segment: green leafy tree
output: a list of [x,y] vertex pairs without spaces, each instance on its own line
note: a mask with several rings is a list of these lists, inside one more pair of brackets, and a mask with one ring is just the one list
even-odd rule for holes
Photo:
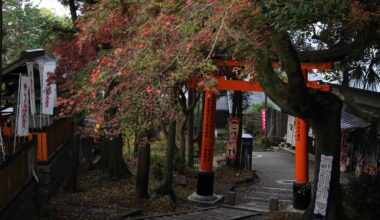
[[15,60],[23,50],[34,48],[45,48],[48,43],[53,41],[57,35],[53,28],[67,29],[71,28],[71,21],[67,18],[57,16],[47,9],[39,9],[32,5],[33,4],[25,1],[15,0],[3,1],[2,13],[3,19],[3,23],[2,27],[3,29],[2,44],[3,42],[2,58],[3,66]]
[[[266,108],[265,103],[266,102],[262,102],[260,103],[252,104],[250,107],[250,109],[252,112],[261,113],[261,110]],[[275,107],[270,103],[267,103],[267,108],[272,109]]]

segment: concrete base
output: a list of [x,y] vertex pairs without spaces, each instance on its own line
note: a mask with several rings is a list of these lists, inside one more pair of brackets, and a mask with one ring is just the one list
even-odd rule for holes
[[214,173],[213,171],[209,172],[205,172],[199,171],[197,177],[197,189],[196,193],[201,196],[206,197],[212,197],[214,194]]
[[225,198],[221,195],[214,194],[211,196],[203,196],[199,195],[195,192],[188,197],[188,200],[201,204],[208,205],[214,205],[218,203],[223,201],[224,199]]
[[294,182],[293,185],[293,207],[297,209],[306,210],[309,205],[311,201],[311,190],[310,185],[302,183],[298,183]]
[[289,205],[286,209],[286,211],[290,212],[303,214],[305,211],[306,210],[302,210],[294,208],[293,205]]

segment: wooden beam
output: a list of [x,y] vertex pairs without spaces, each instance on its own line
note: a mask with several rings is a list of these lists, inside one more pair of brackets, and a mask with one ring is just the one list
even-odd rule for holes
[[[304,69],[312,70],[313,69],[325,70],[333,68],[332,67],[332,63],[330,62],[322,62],[318,63],[308,62],[302,62],[301,64],[301,68]],[[248,64],[246,61],[236,60],[214,60],[214,63],[215,65],[236,67],[244,67],[244,68],[248,66]],[[272,65],[274,68],[280,68],[281,66],[280,62],[276,61],[274,61],[273,60]]]
[[218,77],[218,81],[216,87],[216,89],[221,90],[227,90],[242,91],[259,92],[263,92],[263,90],[259,84],[259,83],[255,81],[253,82],[249,81],[235,80],[226,80],[225,77],[221,76],[222,77]]
[[[216,85],[215,88],[219,90],[227,90],[240,91],[259,92],[263,92],[263,90],[257,81],[252,81],[232,80],[226,80],[224,76],[220,76]],[[309,81],[306,83],[308,88],[311,88],[320,90],[325,92],[329,92],[331,89],[330,85],[326,84],[322,84],[318,81]]]

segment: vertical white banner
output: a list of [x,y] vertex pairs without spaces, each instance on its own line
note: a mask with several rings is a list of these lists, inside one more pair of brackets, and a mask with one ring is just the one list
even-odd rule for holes
[[[54,73],[56,67],[56,63],[54,62],[45,62],[47,63],[43,63],[42,73],[40,77],[41,77],[41,99],[42,113],[45,114],[49,115],[53,115],[53,111],[55,106],[56,106],[57,95],[56,86],[55,82],[51,81],[49,77]],[[41,66],[40,69],[41,71]]]
[[19,92],[18,95],[19,95],[17,112],[16,129],[17,127],[16,134],[18,136],[28,136],[29,134],[29,99],[28,92],[29,94],[30,81],[29,77],[25,76],[20,76],[19,88]]
[[33,63],[28,62],[27,64],[27,68],[28,76],[30,79],[30,87],[29,91],[30,97],[30,107],[31,113],[32,115],[36,114],[35,96],[34,76]]
[[333,156],[326,155],[322,153],[321,156],[319,168],[318,180],[317,189],[315,200],[315,205],[313,213],[316,215],[326,216],[327,211],[329,194],[331,182],[331,177],[333,161]]

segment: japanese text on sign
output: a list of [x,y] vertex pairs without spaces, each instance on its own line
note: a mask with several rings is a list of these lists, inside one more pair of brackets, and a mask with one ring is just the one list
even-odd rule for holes
[[239,126],[240,120],[237,118],[231,118],[229,126],[228,139],[227,138],[226,157],[228,159],[236,159],[236,155],[237,141],[239,134]]
[[316,215],[319,215],[326,216],[326,214],[328,203],[329,192],[331,177],[333,158],[333,156],[329,156],[322,154],[321,157],[319,171],[317,189],[315,201],[315,205],[313,213]]
[[265,131],[266,129],[266,112],[267,110],[266,109],[262,109],[261,113],[262,123],[262,130]]

